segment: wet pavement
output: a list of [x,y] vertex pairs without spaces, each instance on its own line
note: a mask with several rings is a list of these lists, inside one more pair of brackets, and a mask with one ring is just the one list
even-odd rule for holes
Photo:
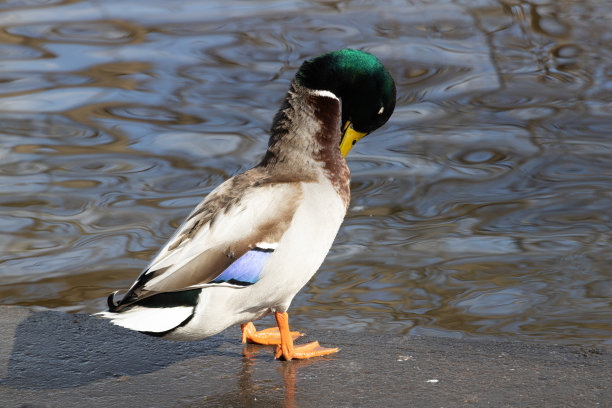
[[612,356],[607,345],[590,348],[527,343],[478,341],[416,336],[388,336],[372,333],[349,333],[338,330],[309,332],[303,341],[318,339],[322,345],[342,347],[336,355],[304,361],[275,361],[272,347],[239,344],[239,328],[232,328],[220,335],[197,342],[171,342],[123,329],[87,315],[35,310],[17,307],[0,307],[0,407],[139,406],[162,407],[222,406],[347,407],[359,406],[416,407],[498,406],[566,406],[575,407],[612,406]]

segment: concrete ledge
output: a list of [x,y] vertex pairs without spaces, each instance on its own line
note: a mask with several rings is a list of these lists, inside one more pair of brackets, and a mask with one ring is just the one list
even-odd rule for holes
[[116,327],[103,320],[80,314],[75,315],[49,311],[39,312],[17,307],[0,307],[0,407],[143,406],[154,407],[213,406],[261,406],[334,407],[357,406],[418,407],[499,406],[575,407],[612,406],[612,357],[608,348],[581,348],[522,343],[471,341],[429,337],[389,337],[373,334],[356,334],[339,331],[310,332],[304,341],[319,339],[323,345],[341,346],[342,350],[336,355],[305,361],[282,362],[273,360],[273,348],[239,344],[239,328],[233,328],[220,335],[197,342],[171,342]]

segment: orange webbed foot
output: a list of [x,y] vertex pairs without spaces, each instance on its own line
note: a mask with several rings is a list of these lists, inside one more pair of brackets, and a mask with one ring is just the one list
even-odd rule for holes
[[[242,333],[242,343],[247,343],[265,345],[281,345],[281,335],[278,328],[269,328],[257,331],[253,323],[249,322],[241,325]],[[294,331],[289,333],[293,341],[304,334],[297,331]]]
[[338,352],[340,348],[329,348],[321,347],[318,341],[315,341],[304,345],[294,346],[292,350],[284,351],[281,345],[277,346],[275,357],[277,359],[282,358],[286,360],[297,359],[306,359],[314,357],[322,356]]
[[304,359],[331,354],[339,351],[339,348],[327,348],[321,347],[317,341],[298,346],[293,346],[293,339],[289,330],[288,315],[286,312],[276,312],[275,315],[280,332],[281,340],[280,345],[277,346],[275,357],[276,359],[282,358],[286,360],[299,359]]

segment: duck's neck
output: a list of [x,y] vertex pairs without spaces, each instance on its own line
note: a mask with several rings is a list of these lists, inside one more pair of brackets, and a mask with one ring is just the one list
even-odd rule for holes
[[350,173],[345,160],[340,151],[339,146],[341,139],[341,108],[340,101],[331,93],[323,91],[314,91],[298,84],[294,81],[291,85],[287,95],[274,119],[267,151],[265,156],[260,165],[275,171],[287,174],[293,174],[298,178],[315,181],[324,176],[331,182],[337,192],[343,199],[347,205],[350,198],[349,182],[350,178]]

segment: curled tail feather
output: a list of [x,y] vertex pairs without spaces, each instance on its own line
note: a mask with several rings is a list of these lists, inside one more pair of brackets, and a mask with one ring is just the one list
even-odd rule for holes
[[109,312],[115,312],[120,304],[120,302],[119,300],[116,304],[114,299],[118,292],[120,291],[115,291],[108,296],[107,301]]

